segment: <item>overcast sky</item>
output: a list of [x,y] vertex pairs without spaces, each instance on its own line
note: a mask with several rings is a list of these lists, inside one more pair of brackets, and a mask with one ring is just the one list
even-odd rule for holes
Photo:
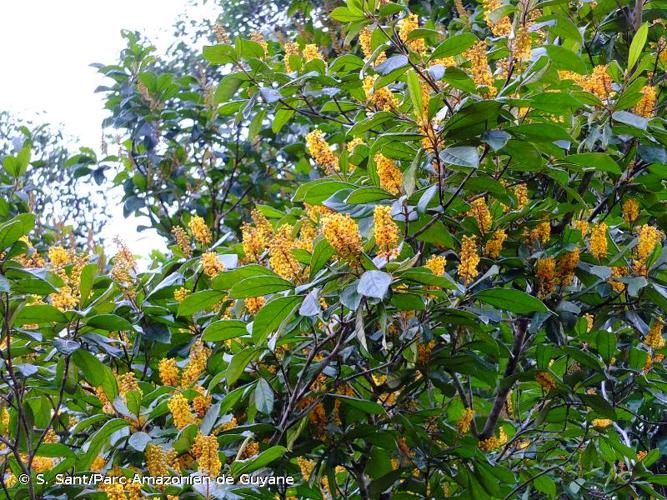
[[[0,0],[0,61],[4,70],[0,81],[0,110],[8,110],[19,116],[31,117],[43,111],[49,122],[62,125],[66,135],[77,137],[81,144],[99,150],[102,132],[101,123],[105,115],[101,94],[95,94],[94,89],[105,81],[89,64],[97,62],[109,64],[115,62],[124,44],[120,34],[121,29],[137,30],[147,35],[159,49],[165,49],[171,41],[172,26],[178,15],[185,12],[186,0]],[[127,243],[133,252],[145,256],[154,248],[161,246],[161,241],[155,234],[137,233],[135,229],[137,220],[125,220],[119,203],[110,203],[111,222],[103,235],[109,239],[118,233]]]

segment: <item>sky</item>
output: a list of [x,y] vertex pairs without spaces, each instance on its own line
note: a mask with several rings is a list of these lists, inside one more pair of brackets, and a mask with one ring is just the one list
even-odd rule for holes
[[[94,93],[95,88],[106,82],[89,64],[98,63],[113,64],[124,45],[120,32],[124,29],[140,31],[150,39],[160,51],[166,49],[171,41],[173,22],[186,10],[186,0],[0,0],[0,62],[4,71],[0,83],[0,110],[7,110],[20,117],[34,117],[38,112],[51,123],[62,127],[66,135],[78,138],[78,143],[93,148],[99,152],[102,134],[101,124],[105,114],[102,94]],[[145,222],[134,218],[129,220],[123,217],[118,193],[114,193],[108,207],[111,220],[102,236],[109,241],[116,235],[120,235],[132,252],[140,256],[147,256],[153,248],[164,249],[164,242],[153,232],[136,233],[136,224]]]

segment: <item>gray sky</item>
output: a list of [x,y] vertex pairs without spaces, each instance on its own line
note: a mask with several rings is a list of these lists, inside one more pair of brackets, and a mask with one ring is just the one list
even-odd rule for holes
[[[96,62],[110,64],[115,62],[124,44],[120,34],[121,29],[138,30],[145,34],[162,51],[171,43],[171,28],[178,15],[185,12],[186,0],[2,0],[0,4],[0,61],[4,71],[0,82],[0,108],[28,118],[42,111],[49,122],[62,125],[66,135],[77,137],[81,144],[99,150],[102,132],[101,123],[105,115],[101,94],[95,94],[93,89],[106,82],[89,64]],[[145,256],[154,248],[164,248],[160,238],[149,232],[136,233],[135,227],[139,220],[124,220],[120,203],[110,203],[111,222],[103,235],[109,240],[118,233],[135,254]]]

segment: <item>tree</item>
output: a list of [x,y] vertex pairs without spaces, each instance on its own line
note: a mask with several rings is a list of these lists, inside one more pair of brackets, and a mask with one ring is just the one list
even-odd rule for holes
[[[101,68],[118,83],[109,92],[115,121],[127,124],[126,171],[120,174],[131,210],[147,210],[157,228],[174,238],[169,255],[158,256],[148,272],[138,273],[131,253],[121,245],[108,270],[58,246],[36,255],[28,246],[32,218],[23,212],[0,226],[3,387],[6,394],[0,440],[8,450],[2,484],[9,496],[77,495],[82,487],[16,483],[17,475],[43,473],[48,482],[60,471],[101,470],[111,476],[233,476],[236,485],[100,485],[109,498],[135,498],[140,494],[303,498],[466,497],[665,496],[664,314],[667,310],[664,181],[667,162],[663,86],[667,61],[661,6],[573,5],[534,2],[404,6],[387,2],[351,0],[328,13],[346,39],[346,51],[336,57],[313,43],[264,41],[255,35],[206,47],[202,54],[219,80],[217,89],[152,71],[148,50],[131,37],[122,66]],[[254,472],[294,477],[294,484],[247,485],[239,481]]]

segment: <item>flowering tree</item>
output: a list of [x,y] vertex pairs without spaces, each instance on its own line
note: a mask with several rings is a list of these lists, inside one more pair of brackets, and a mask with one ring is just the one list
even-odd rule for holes
[[[2,486],[11,498],[95,494],[92,486],[53,484],[57,473],[103,471],[108,477],[241,477],[290,476],[295,484],[99,484],[96,491],[111,498],[177,497],[318,498],[461,497],[656,496],[665,494],[665,386],[663,318],[667,308],[664,183],[667,154],[662,88],[667,62],[661,4],[583,4],[485,1],[411,10],[395,3],[354,0],[329,12],[340,28],[344,53],[336,55],[300,36],[283,44],[256,34],[230,41],[218,26],[219,44],[205,48],[203,58],[219,68],[217,89],[192,97],[199,118],[235,124],[232,150],[256,147],[255,163],[265,174],[238,182],[241,192],[255,181],[283,184],[285,196],[250,207],[248,217],[219,205],[213,178],[229,186],[235,173],[212,165],[229,144],[191,142],[170,113],[160,114],[176,83],[138,72],[142,104],[133,96],[121,104],[156,114],[141,142],[131,138],[123,181],[133,184],[127,191],[155,199],[154,221],[174,240],[170,252],[141,274],[122,242],[108,269],[84,254],[53,245],[44,256],[31,247],[32,216],[6,211],[0,231],[0,309],[2,313]],[[200,171],[177,169],[187,149],[203,159]],[[167,203],[198,199],[174,216]],[[126,86],[129,74],[106,69]],[[198,189],[183,188],[194,179]]]

